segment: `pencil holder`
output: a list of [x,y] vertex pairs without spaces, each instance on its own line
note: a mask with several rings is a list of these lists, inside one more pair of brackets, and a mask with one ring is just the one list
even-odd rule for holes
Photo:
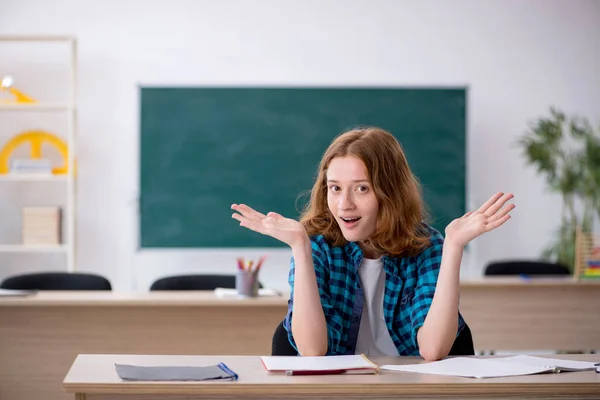
[[236,289],[239,297],[257,297],[259,287],[257,275],[256,271],[252,271],[238,270],[236,277]]

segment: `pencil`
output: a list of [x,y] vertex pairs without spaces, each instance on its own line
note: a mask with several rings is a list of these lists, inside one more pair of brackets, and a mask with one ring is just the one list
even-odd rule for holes
[[258,272],[263,264],[267,257],[268,256],[264,255],[259,259],[257,266],[256,267],[256,272]]
[[342,369],[338,369],[336,370],[286,370],[285,374],[289,376],[313,375],[323,375],[342,374],[348,371]]

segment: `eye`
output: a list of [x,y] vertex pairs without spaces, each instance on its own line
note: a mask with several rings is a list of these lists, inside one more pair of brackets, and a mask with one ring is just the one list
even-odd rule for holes
[[337,192],[341,190],[339,186],[335,185],[330,185],[329,188],[329,190],[333,192]]
[[366,193],[369,189],[369,187],[365,185],[359,185],[358,187],[357,185],[357,190],[362,193]]

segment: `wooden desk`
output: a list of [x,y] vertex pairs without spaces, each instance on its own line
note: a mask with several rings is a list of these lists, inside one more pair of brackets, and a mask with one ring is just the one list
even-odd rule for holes
[[[128,294],[105,292],[42,292],[30,298],[0,298],[0,399],[21,400],[66,400],[67,396],[60,391],[60,381],[77,355],[82,353],[204,355],[270,355],[272,333],[287,311],[287,297],[241,300],[235,299],[216,299],[211,292],[159,292]],[[461,283],[460,309],[472,330],[476,350],[583,350],[600,349],[600,281],[579,283],[568,280],[544,280],[527,283],[512,279],[488,279]]]
[[[550,399],[562,398],[577,399],[597,399],[600,395],[600,374],[592,371],[524,376],[505,378],[474,379],[389,371],[374,375],[289,376],[277,374],[267,374],[257,356],[191,356],[103,355],[79,355],[63,381],[63,389],[68,393],[75,395],[75,400],[166,400],[232,398],[247,399],[328,399],[367,398],[371,399],[424,398],[447,399],[459,398],[480,399]],[[222,361],[239,375],[239,381],[169,382],[134,382],[122,381],[116,373],[114,363],[152,366],[163,365],[213,365]],[[405,364],[423,362],[419,357],[386,357],[371,359],[378,364]],[[589,362],[600,359],[598,355],[560,356]]]
[[515,278],[488,278],[480,280],[461,282],[459,307],[473,334],[475,350],[504,350],[511,351],[548,350],[581,351],[600,350],[600,280],[578,282],[569,278],[540,278],[527,281]]
[[0,298],[0,400],[64,400],[68,398],[61,390],[61,382],[66,371],[79,353],[170,354],[193,355],[230,354],[264,355],[271,353],[271,340],[274,330],[287,313],[287,298],[269,297],[251,299],[215,298],[212,292],[159,292],[128,294],[105,292],[40,292],[35,297],[11,298]]

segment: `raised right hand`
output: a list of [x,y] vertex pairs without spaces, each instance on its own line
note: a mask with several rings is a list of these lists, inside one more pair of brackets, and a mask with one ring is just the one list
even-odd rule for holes
[[274,212],[270,212],[265,215],[260,213],[248,206],[243,204],[233,204],[231,208],[239,213],[232,214],[232,218],[240,221],[240,225],[259,233],[270,236],[287,244],[292,248],[298,245],[302,245],[308,241],[308,236],[304,227],[298,221],[284,217]]

